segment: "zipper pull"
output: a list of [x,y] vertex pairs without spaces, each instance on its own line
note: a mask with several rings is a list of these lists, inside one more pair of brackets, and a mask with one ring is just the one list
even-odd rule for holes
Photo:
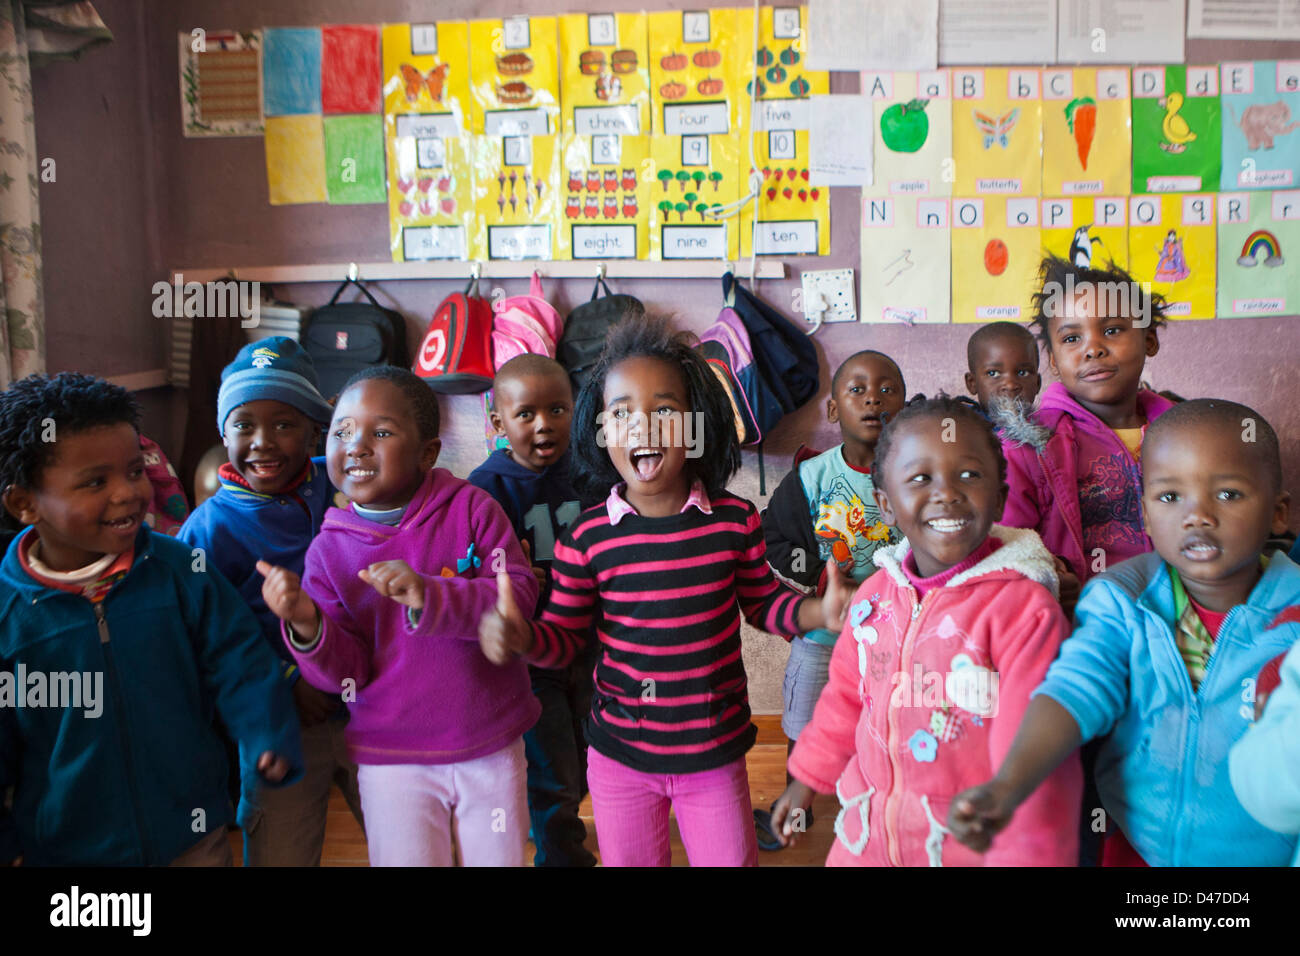
[[916,620],[920,616],[921,610],[921,605],[918,601],[918,603],[914,604],[911,614],[911,619]]
[[101,644],[106,644],[110,642],[110,638],[109,631],[102,603],[94,603],[93,607]]

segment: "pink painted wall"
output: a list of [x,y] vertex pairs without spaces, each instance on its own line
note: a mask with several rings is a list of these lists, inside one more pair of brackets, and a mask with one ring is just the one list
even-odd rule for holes
[[[162,366],[163,330],[150,313],[151,285],[169,268],[377,260],[388,258],[385,206],[269,206],[261,139],[186,140],[180,133],[176,33],[192,29],[415,20],[554,13],[570,6],[539,0],[443,0],[436,7],[413,0],[325,0],[309,2],[97,0],[96,5],[118,39],[112,46],[90,52],[82,61],[39,71],[34,81],[39,149],[58,162],[58,182],[42,186],[50,366],[110,375]],[[1151,384],[1191,397],[1216,395],[1256,407],[1283,436],[1286,474],[1300,475],[1300,403],[1295,383],[1300,321],[1288,318],[1176,323],[1162,334],[1161,353],[1147,365]],[[802,442],[825,448],[838,440],[823,411],[830,370],[852,352],[868,346],[891,354],[905,371],[911,391],[960,390],[969,327],[856,326],[826,328],[816,338],[822,362],[822,395],[781,423],[765,446],[769,493],[789,466],[790,454]],[[838,189],[833,192],[832,255],[825,260],[787,260],[792,279],[760,283],[760,294],[789,311],[800,268],[859,267],[858,190]],[[717,281],[619,281],[613,287],[641,298],[649,308],[674,314],[683,327],[702,331],[721,306]],[[484,455],[481,402],[474,396],[444,399],[444,465],[464,476]],[[756,711],[779,712],[784,644],[749,632],[745,650]],[[383,282],[374,289],[380,299],[405,313],[414,342],[436,305],[458,282]],[[1300,42],[1188,41],[1188,62],[1300,57]],[[185,425],[180,397],[162,389],[146,395],[147,425],[170,453],[178,454]],[[738,5],[714,0],[602,0],[581,5],[614,11]],[[549,280],[545,291],[562,313],[590,295],[590,280]],[[761,504],[755,455],[748,453],[733,488]],[[332,286],[307,285],[277,289],[281,298],[318,305],[333,292]],[[854,92],[856,76],[835,75],[833,91]],[[495,282],[510,294],[525,291],[525,280]]]

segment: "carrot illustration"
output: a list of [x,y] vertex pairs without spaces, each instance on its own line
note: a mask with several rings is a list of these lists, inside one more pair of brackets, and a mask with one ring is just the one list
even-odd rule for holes
[[1065,108],[1065,112],[1068,126],[1076,142],[1077,151],[1082,167],[1086,171],[1088,157],[1095,132],[1097,107],[1095,101],[1089,97],[1081,97],[1070,101]]

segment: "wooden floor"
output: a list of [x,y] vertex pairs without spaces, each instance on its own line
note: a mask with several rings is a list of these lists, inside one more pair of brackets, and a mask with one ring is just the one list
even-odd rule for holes
[[[786,740],[779,726],[779,717],[759,716],[754,718],[759,731],[757,743],[746,757],[753,806],[767,808],[785,788]],[[822,866],[833,840],[832,823],[838,808],[835,796],[818,794],[814,803],[814,824],[792,848],[773,852],[759,852],[760,866]],[[368,866],[365,837],[338,791],[333,790],[329,806],[326,837],[322,860],[322,866]],[[590,796],[583,801],[580,813],[588,832],[586,845],[593,854],[599,855],[592,817]],[[674,866],[687,866],[687,859],[674,821],[672,825],[672,861]],[[242,838],[238,832],[231,832],[231,843],[237,865],[242,856]],[[534,851],[530,842],[526,858],[531,862]]]

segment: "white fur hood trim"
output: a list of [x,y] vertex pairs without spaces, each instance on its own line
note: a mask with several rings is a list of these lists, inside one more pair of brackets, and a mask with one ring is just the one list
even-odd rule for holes
[[[990,535],[999,538],[1003,545],[973,567],[955,576],[945,583],[943,587],[956,587],[979,576],[1005,570],[1015,571],[1045,586],[1056,599],[1060,595],[1054,560],[1034,530],[1001,526],[996,524],[990,528]],[[886,570],[900,587],[912,587],[900,566],[911,549],[909,542],[905,539],[894,547],[877,549],[872,558],[876,566]]]

